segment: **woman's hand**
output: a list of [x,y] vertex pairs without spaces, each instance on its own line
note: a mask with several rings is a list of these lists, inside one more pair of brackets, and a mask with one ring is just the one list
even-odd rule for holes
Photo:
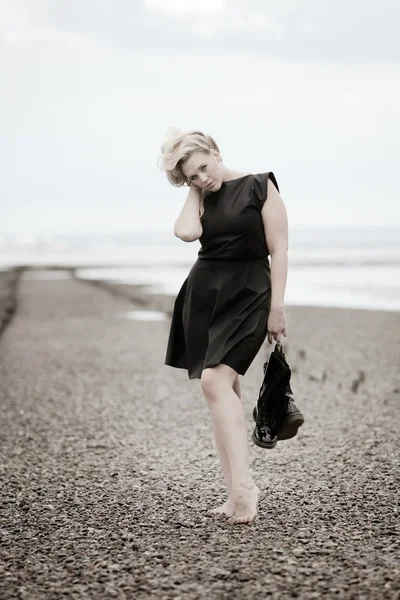
[[281,342],[282,335],[287,338],[287,321],[285,311],[283,307],[271,307],[268,319],[267,330],[268,328],[268,341],[271,345],[274,339],[277,342]]
[[192,182],[188,183],[188,185],[189,188],[199,192],[200,194],[202,191],[202,189],[194,184],[194,183]]

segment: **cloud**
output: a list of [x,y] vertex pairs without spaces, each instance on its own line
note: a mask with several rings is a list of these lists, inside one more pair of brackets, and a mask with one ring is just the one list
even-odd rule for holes
[[70,32],[58,30],[36,30],[32,29],[28,30],[10,31],[3,36],[3,41],[7,43],[13,43],[37,41],[52,41],[66,42],[69,44],[81,45],[82,41],[82,37],[76,34]]
[[[250,55],[265,55],[273,58],[292,61],[359,63],[381,62],[400,63],[400,48],[396,26],[400,21],[400,3],[396,0],[385,0],[383,7],[378,10],[374,0],[336,0],[328,3],[317,0],[272,0],[268,3],[263,0],[136,0],[104,0],[100,3],[95,0],[34,0],[2,0],[3,17],[0,21],[0,35],[12,37],[13,32],[34,30],[67,32],[91,37],[100,45],[135,51],[147,51],[239,54]],[[22,23],[20,28],[16,26],[16,22]]]
[[219,14],[224,12],[227,4],[225,0],[170,0],[167,2],[164,0],[142,0],[145,7],[153,11],[167,12],[176,15],[212,15]]
[[361,104],[362,100],[360,96],[350,93],[344,92],[339,95],[339,103],[346,106],[358,106]]
[[0,30],[4,30],[21,26],[25,26],[27,23],[28,14],[24,9],[20,7],[17,1],[15,2],[6,1],[2,3],[0,11]]

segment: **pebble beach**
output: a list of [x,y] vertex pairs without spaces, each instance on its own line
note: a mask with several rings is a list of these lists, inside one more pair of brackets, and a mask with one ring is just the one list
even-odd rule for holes
[[[400,455],[398,413],[400,398],[400,312],[297,306],[287,306],[288,335],[283,347],[292,370],[292,389],[306,419],[296,438],[279,443],[273,451],[256,447],[251,443],[252,413],[262,378],[262,366],[272,348],[266,341],[244,378],[240,378],[248,427],[252,474],[261,491],[259,515],[250,525],[229,525],[226,520],[208,516],[208,511],[225,500],[223,479],[213,441],[210,420],[198,380],[188,381],[187,372],[163,365],[173,298],[164,295],[145,296],[141,287],[75,279],[73,267],[69,267],[70,278],[47,280],[30,278],[28,268],[0,272],[1,519],[0,598],[27,600],[89,599],[158,600],[328,598],[378,600],[400,598],[400,536],[399,517]],[[166,318],[158,321],[131,320],[127,314],[144,309],[165,312]]]

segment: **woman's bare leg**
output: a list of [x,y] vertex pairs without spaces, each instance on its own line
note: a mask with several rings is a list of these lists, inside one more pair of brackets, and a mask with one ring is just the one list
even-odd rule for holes
[[223,445],[221,438],[213,422],[213,429],[215,442],[219,457],[228,492],[228,499],[221,505],[210,511],[211,514],[218,515],[225,515],[230,518],[235,512],[235,506],[232,493],[232,482],[230,465],[228,456]]
[[[235,507],[235,513],[228,521],[232,523],[242,523],[251,522],[257,516],[257,506],[259,490],[252,480],[249,470],[249,456],[247,436],[247,430],[243,408],[240,399],[233,389],[238,375],[232,368],[222,364],[214,367],[206,369],[202,372],[201,384],[212,419],[213,427],[220,445],[224,448],[228,461],[221,460],[224,473],[228,472],[227,463],[230,467],[230,481],[231,489],[230,493],[233,499]],[[228,486],[229,476],[225,476]]]
[[[212,421],[215,442],[228,491],[228,500],[220,506],[210,511],[214,515],[225,515],[230,518],[235,512],[235,506],[232,493],[232,480],[229,459],[224,447],[218,431],[213,422]],[[241,393],[239,377],[238,375],[233,385],[233,390],[241,401]]]

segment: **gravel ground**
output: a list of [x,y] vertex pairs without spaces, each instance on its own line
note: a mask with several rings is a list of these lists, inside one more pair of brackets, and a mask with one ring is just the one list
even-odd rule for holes
[[251,413],[261,381],[262,365],[270,346],[264,346],[241,382],[248,424],[253,476],[261,490],[260,517],[250,525],[231,525],[207,516],[207,510],[225,499],[223,481],[213,443],[209,418],[198,380],[188,381],[186,371],[163,366],[169,322],[135,322],[114,316],[136,308],[132,301],[78,281],[30,281],[23,278],[19,290],[18,313],[4,332],[0,343],[1,451],[1,527],[0,598],[39,599],[241,599],[329,598],[400,599],[399,482],[399,449],[398,436],[400,316],[394,313],[298,307],[288,307],[289,338],[285,349],[293,371],[293,390],[307,420],[296,439],[278,443],[274,451],[259,449],[251,444]]

